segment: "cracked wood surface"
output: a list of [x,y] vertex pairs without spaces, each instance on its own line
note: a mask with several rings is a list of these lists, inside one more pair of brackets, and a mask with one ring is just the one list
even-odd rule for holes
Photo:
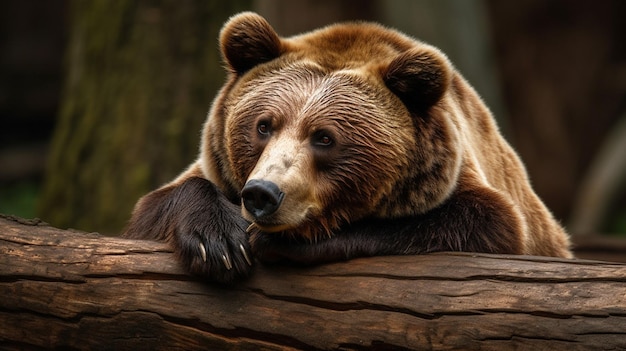
[[95,234],[60,230],[35,221],[18,220],[4,217],[0,222],[0,349],[56,348],[129,350],[146,349],[210,349],[277,350],[300,349],[422,349],[503,350],[507,349],[554,350],[605,350],[626,349],[626,264],[535,257],[453,253],[411,256],[369,258],[311,268],[256,266],[257,271],[249,281],[232,287],[213,286],[186,274],[177,264],[169,247],[162,243],[106,237]]

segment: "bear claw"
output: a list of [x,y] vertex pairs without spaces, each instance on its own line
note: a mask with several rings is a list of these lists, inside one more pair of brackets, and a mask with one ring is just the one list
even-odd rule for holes
[[256,227],[256,223],[252,222],[254,223],[252,223],[247,227],[246,232],[246,233],[250,234]]
[[203,262],[206,262],[207,260],[207,255],[206,250],[203,244],[201,242],[199,243],[198,244],[200,251],[200,253],[202,257]]
[[240,244],[239,247],[246,261],[249,266],[252,266],[252,263],[250,258],[247,252],[243,246],[244,245]]
[[222,257],[223,262],[227,270],[231,270],[233,266],[229,256],[227,254],[223,254]]

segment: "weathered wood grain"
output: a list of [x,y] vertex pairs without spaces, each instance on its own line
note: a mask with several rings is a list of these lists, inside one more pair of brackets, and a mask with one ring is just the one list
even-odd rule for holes
[[37,349],[41,348],[133,350],[144,349],[239,349],[246,350],[333,349],[544,350],[607,350],[626,349],[626,264],[535,257],[453,253],[413,256],[369,258],[311,268],[257,266],[257,271],[249,281],[232,287],[214,286],[188,275],[179,267],[167,245],[148,241],[130,240],[56,229],[37,222],[0,218],[0,346],[4,349]]

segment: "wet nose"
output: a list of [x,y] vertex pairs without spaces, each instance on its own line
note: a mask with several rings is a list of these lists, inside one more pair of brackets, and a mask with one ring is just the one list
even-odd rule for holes
[[247,182],[242,190],[241,195],[245,209],[256,219],[259,219],[273,214],[279,207],[284,197],[284,194],[276,184],[270,181],[256,179],[252,179]]

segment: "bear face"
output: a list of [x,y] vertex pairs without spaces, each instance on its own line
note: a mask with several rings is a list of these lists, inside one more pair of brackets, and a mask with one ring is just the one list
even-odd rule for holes
[[[372,24],[344,25],[338,39],[319,37],[316,32],[290,41],[281,41],[265,21],[254,14],[239,15],[224,27],[221,38],[224,55],[232,72],[234,84],[224,93],[223,110],[225,148],[232,171],[232,188],[243,189],[242,215],[264,232],[289,232],[308,237],[327,236],[342,225],[370,216],[385,218],[407,216],[424,213],[442,202],[455,186],[461,160],[456,132],[444,112],[434,113],[451,79],[448,60],[435,49],[426,45],[401,52],[403,42],[387,35],[387,30]],[[378,31],[380,38],[372,38]],[[371,45],[373,39],[380,45]]]
[[521,161],[499,133],[492,116],[480,98],[438,49],[381,26],[367,23],[338,24],[290,38],[281,38],[261,16],[246,12],[229,19],[220,35],[220,45],[229,76],[213,103],[203,130],[200,157],[173,181],[139,200],[124,235],[133,238],[148,238],[170,241],[186,270],[219,282],[232,282],[250,275],[256,259],[266,262],[282,260],[310,264],[367,256],[417,254],[440,251],[462,251],[571,257],[568,236],[533,191]]

